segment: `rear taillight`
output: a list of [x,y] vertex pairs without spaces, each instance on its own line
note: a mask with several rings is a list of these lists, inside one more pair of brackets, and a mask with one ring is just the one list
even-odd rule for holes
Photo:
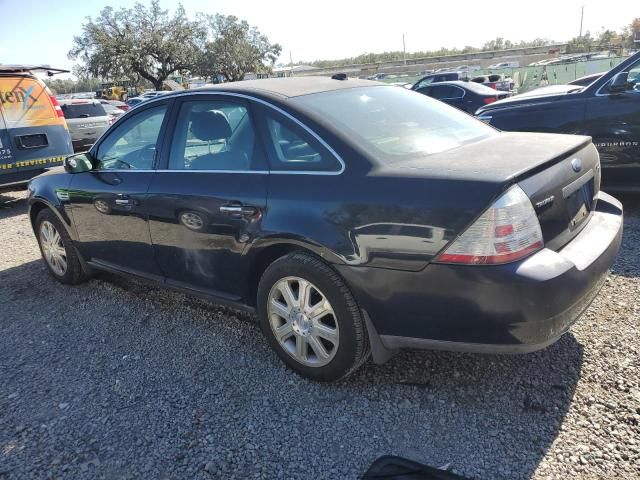
[[489,82],[491,83],[487,83],[486,86],[495,90],[496,88],[496,83],[494,82]]
[[439,262],[470,265],[483,264],[499,264],[511,262],[524,258],[543,247],[543,238],[539,222],[530,200],[520,187],[516,185],[508,190],[435,260]]
[[58,101],[55,96],[50,94],[49,97],[52,104],[53,105],[56,112],[57,117],[64,117],[64,114]]
[[498,100],[497,99],[496,97],[484,97],[483,100],[484,104],[490,104]]
[[116,107],[124,111],[128,111],[129,107],[129,105],[125,105],[127,104],[123,105],[119,105]]

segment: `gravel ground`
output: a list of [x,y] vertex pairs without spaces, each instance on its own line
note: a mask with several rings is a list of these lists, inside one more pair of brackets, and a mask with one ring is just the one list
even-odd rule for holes
[[601,294],[574,329],[549,349],[525,356],[489,356],[434,352],[402,353],[382,367],[370,363],[339,385],[312,384],[288,371],[266,345],[252,319],[193,298],[107,275],[76,287],[61,286],[46,274],[26,214],[23,192],[0,196],[0,479],[71,479],[356,478],[381,454],[398,454],[435,466],[450,464],[454,471],[477,479],[640,478],[640,342],[638,335],[640,292],[640,200],[628,199],[624,247]]

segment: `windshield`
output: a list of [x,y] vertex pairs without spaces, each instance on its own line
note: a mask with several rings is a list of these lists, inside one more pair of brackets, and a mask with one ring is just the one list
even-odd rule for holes
[[497,134],[493,128],[454,108],[421,94],[402,88],[390,86],[377,86],[348,89],[314,94],[297,97],[295,101],[318,113],[352,138],[374,158],[388,163],[409,158],[437,153],[452,149],[461,145]]

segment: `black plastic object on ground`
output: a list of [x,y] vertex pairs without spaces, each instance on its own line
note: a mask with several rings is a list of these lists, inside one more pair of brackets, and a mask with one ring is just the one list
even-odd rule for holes
[[387,455],[377,459],[363,476],[362,479],[381,479],[404,480],[471,480],[471,479],[440,469],[424,465],[414,461],[395,456]]

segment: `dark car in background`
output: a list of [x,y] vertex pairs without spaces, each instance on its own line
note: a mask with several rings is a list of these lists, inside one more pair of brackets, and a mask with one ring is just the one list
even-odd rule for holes
[[468,113],[474,114],[481,107],[509,96],[509,92],[500,92],[496,90],[474,82],[452,81],[454,82],[441,82],[432,84],[421,88],[415,91],[444,102]]
[[467,71],[450,71],[448,72],[438,72],[424,76],[414,84],[411,88],[411,90],[417,90],[425,87],[433,83],[443,82],[448,81],[461,81],[468,80],[468,75]]
[[371,354],[380,363],[401,348],[421,348],[487,352],[527,352],[548,346],[569,329],[597,294],[621,244],[623,212],[619,202],[600,190],[599,155],[587,136],[499,132],[459,110],[412,91],[365,80],[301,77],[247,81],[167,95],[142,103],[114,124],[88,152],[67,158],[64,170],[43,174],[29,183],[29,215],[49,272],[62,283],[77,284],[98,269],[133,276],[257,313],[262,330],[275,353],[293,370],[314,380],[336,380],[356,370]]
[[87,150],[98,138],[114,121],[114,117],[109,115],[99,100],[85,99],[69,99],[60,101],[60,105],[68,126],[72,141],[74,151],[78,152]]
[[585,87],[573,85],[557,85],[546,87],[519,95],[482,107],[477,113],[480,119],[502,130],[577,134],[590,136],[600,153],[603,171],[602,176],[603,185],[610,190],[640,192],[640,53],[637,53]]

